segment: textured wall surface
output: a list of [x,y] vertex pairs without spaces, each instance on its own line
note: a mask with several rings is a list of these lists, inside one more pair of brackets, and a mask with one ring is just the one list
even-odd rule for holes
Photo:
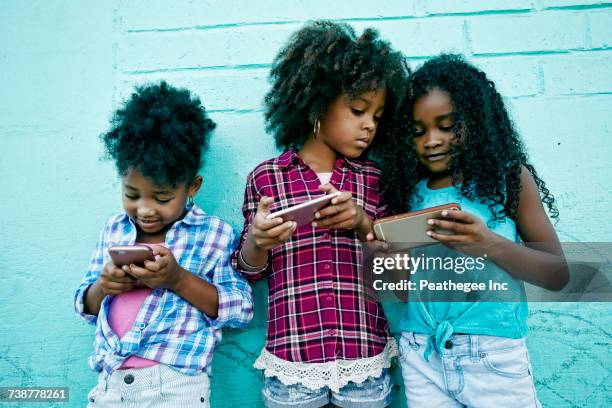
[[[82,2],[74,0],[26,1],[6,0],[0,8],[0,97],[1,184],[0,299],[0,386],[70,386],[72,406],[82,406],[96,379],[85,363],[92,346],[93,328],[82,323],[72,312],[72,293],[79,283],[104,220],[120,208],[119,184],[111,163],[100,161],[101,146],[96,136],[105,129],[111,113],[136,84],[163,78],[176,85],[188,87],[200,95],[218,126],[203,171],[205,183],[197,200],[207,211],[219,215],[239,228],[242,222],[240,208],[246,174],[260,161],[277,154],[270,137],[264,133],[261,104],[271,59],[290,34],[309,19],[328,18],[349,22],[359,30],[372,25],[404,52],[413,68],[440,51],[463,52],[490,75],[505,97],[535,165],[557,198],[562,217],[556,228],[564,241],[612,241],[610,225],[612,158],[612,3],[584,0],[498,0],[278,1],[126,1]],[[612,407],[612,320],[610,304],[532,304],[529,343],[540,399],[546,407]],[[265,327],[265,282],[256,285],[256,317],[248,330],[226,331],[214,358],[212,386],[212,406],[260,406],[261,375],[250,366],[262,346]],[[399,385],[395,407],[406,406]],[[389,308],[390,321],[397,322],[397,310]]]

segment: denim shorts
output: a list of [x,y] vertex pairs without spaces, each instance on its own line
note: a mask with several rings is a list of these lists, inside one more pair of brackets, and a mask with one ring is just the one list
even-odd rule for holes
[[88,408],[109,407],[136,407],[140,408],[177,406],[182,408],[209,407],[210,384],[208,375],[204,373],[193,376],[187,375],[173,369],[163,364],[158,364],[147,368],[116,370],[106,379],[104,373],[100,373],[98,383],[90,392],[88,396]]
[[369,377],[362,383],[349,382],[337,392],[331,391],[327,386],[314,390],[300,384],[288,385],[283,384],[277,377],[265,377],[264,382],[263,397],[265,404],[268,408],[286,408],[290,407],[309,408],[316,408],[324,406],[330,402],[337,406],[347,408],[351,407],[360,408],[380,408],[388,406],[392,402],[391,387],[391,377],[388,369],[383,369],[381,377]]
[[402,332],[400,343],[400,360],[407,401],[410,408],[431,407],[511,407],[515,408],[530,407],[541,407],[534,385],[531,366],[524,338],[515,339],[492,336],[455,334],[443,345],[441,355],[435,350],[426,362],[423,355],[427,342],[427,336],[410,332]]

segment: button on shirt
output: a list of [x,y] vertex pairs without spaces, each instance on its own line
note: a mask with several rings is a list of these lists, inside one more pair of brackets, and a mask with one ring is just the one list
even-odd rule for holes
[[[358,359],[376,356],[383,351],[390,335],[383,309],[374,296],[363,287],[361,242],[354,230],[314,228],[310,225],[300,226],[286,243],[271,250],[267,270],[269,282],[268,317],[265,348],[270,352],[285,361],[315,363],[333,361],[337,359]],[[321,196],[319,177],[298,155],[295,149],[290,149],[278,157],[262,163],[248,176],[243,208],[245,222],[241,237],[243,243],[256,211],[260,199],[263,195],[275,198],[270,211],[279,210]],[[363,208],[370,218],[378,218],[384,215],[385,208],[382,204],[379,192],[380,171],[370,161],[341,158],[336,161],[330,182],[338,190],[351,192],[357,205]],[[233,257],[234,266],[238,268],[237,251]],[[264,275],[259,274],[249,279],[256,279]]]
[[176,222],[167,232],[164,245],[171,250],[179,265],[215,286],[218,293],[218,315],[216,319],[212,319],[172,291],[165,289],[154,289],[143,303],[132,327],[121,339],[114,333],[109,324],[108,317],[112,296],[107,296],[103,299],[98,316],[86,314],[84,310],[84,296],[87,290],[100,276],[103,265],[110,261],[108,247],[115,245],[131,245],[135,243],[137,231],[133,221],[124,213],[111,217],[101,233],[87,272],[75,295],[75,310],[85,321],[96,326],[94,351],[89,360],[90,367],[96,371],[104,371],[108,375],[120,367],[129,356],[133,355],[160,362],[186,374],[193,375],[203,372],[211,373],[210,364],[214,347],[221,338],[221,328],[225,326],[243,327],[251,320],[253,312],[251,289],[243,277],[231,267],[230,257],[236,246],[235,236],[230,226],[218,218],[206,214],[196,205],[192,205],[184,218]]

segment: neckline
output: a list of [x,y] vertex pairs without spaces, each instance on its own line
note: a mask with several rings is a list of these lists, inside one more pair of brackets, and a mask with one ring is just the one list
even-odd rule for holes
[[423,188],[427,191],[431,193],[437,193],[446,192],[456,188],[456,186],[452,184],[449,186],[433,189],[435,188],[430,188],[428,185],[428,180],[430,179],[424,179],[422,180],[423,186]]

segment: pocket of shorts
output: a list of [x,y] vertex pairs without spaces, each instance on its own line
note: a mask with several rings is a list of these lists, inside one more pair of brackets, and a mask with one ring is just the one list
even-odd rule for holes
[[91,389],[87,396],[88,405],[95,405],[97,399],[98,391],[98,385],[95,386],[95,387]]
[[399,355],[400,360],[405,362],[408,357],[409,353],[415,352],[415,348],[410,344],[408,339],[403,335],[401,336],[399,343],[399,347],[400,357]]
[[202,407],[209,407],[210,405],[210,388],[207,386],[203,387],[201,387],[198,394],[198,400],[201,404]]
[[526,346],[522,345],[511,349],[497,352],[484,353],[484,357],[482,359],[484,365],[489,371],[499,375],[511,378],[521,378],[530,375],[530,367]]
[[162,400],[167,401],[172,401],[176,403],[192,401],[203,403],[204,406],[209,403],[209,398],[210,386],[207,376],[205,379],[206,374],[201,374],[193,376],[180,373],[178,373],[176,378],[175,378],[170,381],[160,384],[159,393]]

